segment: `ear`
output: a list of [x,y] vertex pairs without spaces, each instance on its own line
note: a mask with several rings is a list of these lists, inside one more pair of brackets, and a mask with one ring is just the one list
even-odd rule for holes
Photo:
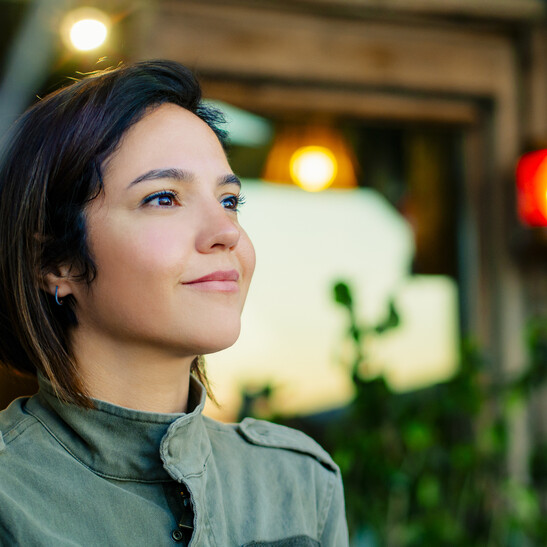
[[70,273],[70,266],[61,266],[54,271],[50,271],[43,276],[43,288],[52,295],[55,295],[57,288],[57,294],[59,299],[62,299],[71,294],[72,294],[73,277]]

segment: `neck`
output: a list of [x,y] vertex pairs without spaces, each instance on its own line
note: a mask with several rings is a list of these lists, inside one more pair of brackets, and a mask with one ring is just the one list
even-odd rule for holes
[[102,337],[96,340],[86,332],[85,336],[74,335],[72,339],[73,349],[81,379],[90,397],[131,409],[159,413],[175,413],[186,412],[188,403],[189,381],[191,364],[195,356],[174,356],[156,348],[151,348],[133,344],[123,344],[118,340],[111,343]]

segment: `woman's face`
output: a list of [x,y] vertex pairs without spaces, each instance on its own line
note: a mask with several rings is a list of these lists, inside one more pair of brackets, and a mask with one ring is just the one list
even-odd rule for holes
[[239,180],[232,173],[218,139],[209,127],[195,115],[173,104],[165,104],[153,110],[128,130],[116,151],[104,166],[104,193],[90,203],[86,211],[88,243],[98,274],[89,288],[81,283],[71,288],[76,300],[77,330],[114,345],[145,346],[173,355],[188,356],[214,352],[232,345],[240,333],[240,316],[254,268],[255,256],[251,242],[238,221]]

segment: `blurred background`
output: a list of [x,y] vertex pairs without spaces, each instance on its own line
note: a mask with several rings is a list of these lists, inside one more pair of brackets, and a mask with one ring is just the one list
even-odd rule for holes
[[[547,343],[547,1],[541,0],[127,0],[0,0],[0,135],[36,99],[86,73],[142,59],[169,57],[197,70],[206,98],[225,112],[232,139],[228,152],[233,169],[243,179],[246,201],[240,217],[257,250],[257,270],[244,315],[241,339],[233,348],[207,358],[209,375],[220,406],[209,405],[207,414],[228,422],[252,415],[304,429],[331,452],[343,472],[353,546],[472,545],[547,545]],[[0,406],[35,389],[33,381],[1,372]]]

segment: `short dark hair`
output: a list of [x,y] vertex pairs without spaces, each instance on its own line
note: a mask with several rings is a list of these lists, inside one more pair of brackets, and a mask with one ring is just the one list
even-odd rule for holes
[[[224,146],[227,133],[220,127],[224,120],[220,112],[202,102],[200,87],[193,73],[185,67],[172,61],[156,60],[142,62],[94,73],[45,97],[25,112],[10,131],[0,159],[0,362],[19,371],[35,374],[40,372],[49,379],[61,399],[86,406],[92,405],[80,380],[69,342],[69,331],[77,322],[72,297],[65,298],[63,307],[55,305],[53,297],[44,289],[44,274],[56,271],[61,264],[72,264],[84,282],[91,283],[97,271],[86,242],[85,206],[103,190],[102,166],[115,150],[125,132],[151,109],[165,103],[173,103],[193,113],[208,124]],[[191,371],[207,385],[205,371],[197,358]]]

